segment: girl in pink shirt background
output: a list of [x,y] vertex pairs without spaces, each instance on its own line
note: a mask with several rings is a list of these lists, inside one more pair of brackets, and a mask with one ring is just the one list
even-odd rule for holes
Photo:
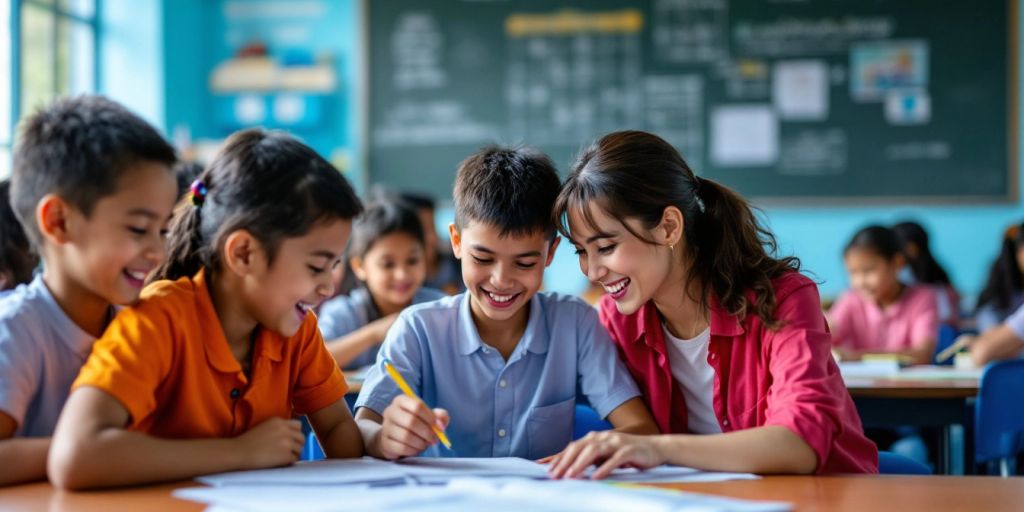
[[893,230],[873,224],[857,232],[844,250],[843,258],[849,276],[851,289],[840,297],[828,312],[834,348],[842,360],[859,360],[866,353],[887,353],[899,355],[909,364],[928,364],[932,359],[939,327],[937,299],[934,292],[926,286],[904,284],[899,279],[900,272],[906,262],[899,240]]
[[663,139],[645,132],[627,131],[608,134],[579,156],[554,209],[563,233],[575,247],[583,273],[606,290],[600,305],[600,317],[639,387],[663,436],[638,436],[613,432],[592,432],[553,458],[551,472],[555,478],[580,476],[592,463],[600,465],[592,477],[601,478],[619,466],[651,467],[666,463],[708,470],[765,473],[878,473],[878,448],[864,436],[861,422],[830,353],[831,341],[814,282],[800,274],[797,258],[774,256],[775,238],[758,220],[748,203],[729,188],[696,176],[676,150]]

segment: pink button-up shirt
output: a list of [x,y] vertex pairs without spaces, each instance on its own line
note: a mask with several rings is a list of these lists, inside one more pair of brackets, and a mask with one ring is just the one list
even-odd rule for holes
[[832,327],[834,345],[859,351],[898,352],[913,348],[925,341],[934,341],[937,337],[939,325],[937,299],[934,291],[929,286],[907,286],[897,301],[882,309],[873,301],[854,291],[848,291],[841,296],[829,311]]
[[[715,371],[713,406],[722,431],[727,432],[769,425],[780,425],[800,436],[818,455],[817,473],[878,473],[878,448],[864,436],[860,419],[830,352],[831,339],[821,308],[817,288],[811,280],[793,271],[773,280],[777,303],[776,316],[785,323],[778,331],[770,329],[752,312],[741,320],[727,312],[713,299],[711,305],[711,337],[708,361]],[[672,375],[660,317],[653,302],[648,302],[632,315],[620,314],[609,296],[601,300],[600,317],[619,349],[621,356],[635,379],[662,433],[687,433],[687,410],[683,392]]]

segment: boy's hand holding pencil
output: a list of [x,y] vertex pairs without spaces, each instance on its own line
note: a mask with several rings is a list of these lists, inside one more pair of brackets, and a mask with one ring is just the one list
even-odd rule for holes
[[449,421],[448,413],[443,409],[430,409],[421,400],[403,395],[398,395],[384,411],[382,427],[380,431],[380,449],[383,457],[390,460],[417,455],[441,441],[436,432],[443,432]]
[[417,455],[424,450],[440,441],[449,449],[453,448],[444,431],[449,422],[448,412],[442,408],[430,409],[412,390],[390,362],[386,358],[381,364],[383,369],[404,393],[396,397],[384,411],[382,427],[380,431],[380,449],[385,458],[390,459]]

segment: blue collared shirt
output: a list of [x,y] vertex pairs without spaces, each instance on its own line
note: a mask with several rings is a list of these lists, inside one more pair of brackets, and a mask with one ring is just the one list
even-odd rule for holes
[[15,437],[47,437],[52,435],[60,412],[69,395],[71,385],[89,354],[95,339],[72,321],[58,304],[44,283],[41,275],[37,275],[29,284],[19,286],[0,298],[0,410],[12,417],[18,424]]
[[[364,286],[351,291],[348,295],[344,295],[333,298],[322,305],[318,314],[318,326],[325,341],[330,341],[349,334],[381,317],[373,301],[372,296]],[[373,346],[360,354],[342,368],[347,370],[361,368],[373,363],[376,358],[379,346]],[[436,289],[421,287],[414,294],[411,304],[415,305],[447,297],[444,293]]]
[[571,441],[577,385],[602,418],[640,392],[616,352],[594,309],[578,298],[551,293],[539,293],[530,299],[528,323],[522,337],[507,361],[492,347],[482,342],[470,313],[470,296],[465,293],[405,309],[389,331],[376,364],[368,373],[355,407],[366,407],[380,414],[401,391],[380,369],[381,356],[389,358],[418,395],[430,406],[447,409],[452,419],[447,431],[455,453],[436,446],[426,451],[424,455],[475,457],[499,457],[514,456],[535,459],[557,453]]

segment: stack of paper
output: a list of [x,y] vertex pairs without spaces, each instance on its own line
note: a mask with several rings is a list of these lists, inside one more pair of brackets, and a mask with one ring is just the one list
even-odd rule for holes
[[923,365],[900,368],[895,360],[871,361],[843,362],[838,364],[841,374],[847,383],[858,383],[865,380],[878,379],[901,380],[933,380],[980,379],[982,369],[962,369],[946,366],[937,366]]
[[761,512],[789,511],[792,507],[788,504],[775,502],[755,502],[690,493],[632,486],[627,487],[590,481],[541,481],[525,479],[489,479],[461,478],[452,480],[445,486],[404,486],[382,487],[354,486],[228,486],[217,488],[192,488],[175,491],[175,497],[206,503],[223,511],[239,511],[302,510],[306,512],[321,512],[336,511],[353,512],[386,510],[419,511],[485,510],[492,512],[598,511],[619,512],[626,510],[641,510],[648,512],[700,511]]
[[898,374],[900,370],[897,360],[879,360],[877,361],[861,361],[843,362],[839,363],[839,367],[842,377],[846,380],[861,378],[890,378]]
[[914,366],[902,370],[898,377],[911,380],[918,379],[953,380],[961,379],[966,380],[980,379],[983,372],[983,368],[958,368],[946,366]]
[[362,457],[354,460],[326,460],[301,463],[284,468],[226,473],[202,477],[197,480],[214,487],[175,490],[175,496],[208,504],[221,511],[253,511],[295,509],[311,512],[341,510],[348,512],[389,509],[425,511],[440,510],[486,509],[490,512],[531,510],[542,511],[604,510],[615,511],[638,509],[657,511],[719,510],[745,512],[789,510],[789,504],[751,502],[632,486],[623,486],[623,482],[699,482],[759,478],[752,474],[703,472],[689,468],[665,466],[649,470],[619,469],[606,481],[573,480],[553,481],[549,479],[546,465],[519,458],[409,458],[395,463]]
[[[548,466],[520,458],[441,458],[419,457],[390,462],[366,457],[360,459],[331,459],[301,463],[283,468],[225,473],[200,477],[197,481],[214,486],[239,485],[349,485],[362,484],[379,486],[402,483],[417,484],[444,484],[452,479],[469,477],[488,478],[548,479]],[[606,480],[612,482],[702,482],[758,478],[750,473],[711,473],[678,466],[662,466],[651,470],[618,469]]]

